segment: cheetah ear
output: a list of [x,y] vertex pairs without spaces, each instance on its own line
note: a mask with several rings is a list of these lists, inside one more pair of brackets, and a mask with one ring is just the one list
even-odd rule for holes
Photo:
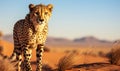
[[34,4],[29,4],[29,8],[30,12],[33,10],[34,6]]
[[52,4],[48,4],[47,7],[47,9],[48,7],[51,12],[53,8],[53,5]]

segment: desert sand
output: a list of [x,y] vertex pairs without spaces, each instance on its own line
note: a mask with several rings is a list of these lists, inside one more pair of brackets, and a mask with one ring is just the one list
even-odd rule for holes
[[[44,52],[43,57],[43,64],[48,65],[53,69],[56,69],[57,67],[57,65],[60,59],[61,58],[69,53],[69,52],[74,50],[75,51],[76,49],[77,55],[74,57],[76,58],[75,61],[73,68],[72,68],[68,70],[65,71],[120,71],[120,66],[115,65],[111,65],[108,60],[108,58],[99,56],[95,54],[89,54],[93,52],[95,53],[97,53],[98,52],[97,47],[96,49],[97,51],[96,52],[94,51],[96,50],[92,51],[92,49],[86,48],[86,50],[82,48],[81,49],[79,48],[68,48],[70,47],[63,48],[62,46],[62,49],[59,45],[59,47],[52,47],[54,46],[48,48],[51,50],[48,52]],[[0,40],[0,45],[3,46],[4,50],[3,49],[3,54],[9,56],[12,54],[13,48],[13,44],[9,42],[2,40],[1,42]],[[33,51],[31,61],[34,62],[36,61],[36,54],[34,49]],[[108,50],[107,48],[105,51],[104,47],[102,51],[102,48],[101,51],[106,52],[107,52],[107,50],[110,51],[110,49]],[[35,66],[33,63],[32,68],[33,66],[33,70],[35,70]],[[90,52],[87,52],[88,51]]]

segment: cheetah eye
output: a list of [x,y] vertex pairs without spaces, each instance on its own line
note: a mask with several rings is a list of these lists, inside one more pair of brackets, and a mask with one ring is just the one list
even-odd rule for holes
[[49,14],[47,13],[49,12],[45,12],[45,15]]
[[37,13],[36,11],[36,15],[39,15],[38,11]]

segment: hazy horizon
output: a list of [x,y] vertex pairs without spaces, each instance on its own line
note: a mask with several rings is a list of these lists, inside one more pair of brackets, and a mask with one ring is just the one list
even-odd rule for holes
[[120,39],[120,0],[71,0],[67,1],[61,0],[39,0],[41,1],[35,0],[26,0],[28,1],[22,0],[17,1],[15,0],[9,1],[5,0],[1,0],[0,3],[1,12],[0,15],[0,31],[1,31],[5,34],[12,34],[13,26],[17,21],[24,18],[29,11],[28,6],[30,3],[37,4],[41,3],[48,4],[50,3],[54,5],[53,12],[53,14],[50,21],[49,22],[49,35],[47,36],[61,37],[73,39],[73,38],[77,38],[87,36],[92,36],[96,37],[100,39],[113,40]]

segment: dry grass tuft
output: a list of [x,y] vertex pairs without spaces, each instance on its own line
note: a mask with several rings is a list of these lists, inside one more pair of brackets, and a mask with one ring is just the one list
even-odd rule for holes
[[73,68],[71,67],[74,65],[75,61],[75,57],[76,53],[74,52],[71,53],[65,56],[60,59],[57,66],[59,67],[55,70],[58,71],[65,71],[67,69]]
[[17,63],[11,63],[9,59],[5,58],[5,60],[1,55],[0,58],[0,71],[16,71],[16,70],[15,64]]

